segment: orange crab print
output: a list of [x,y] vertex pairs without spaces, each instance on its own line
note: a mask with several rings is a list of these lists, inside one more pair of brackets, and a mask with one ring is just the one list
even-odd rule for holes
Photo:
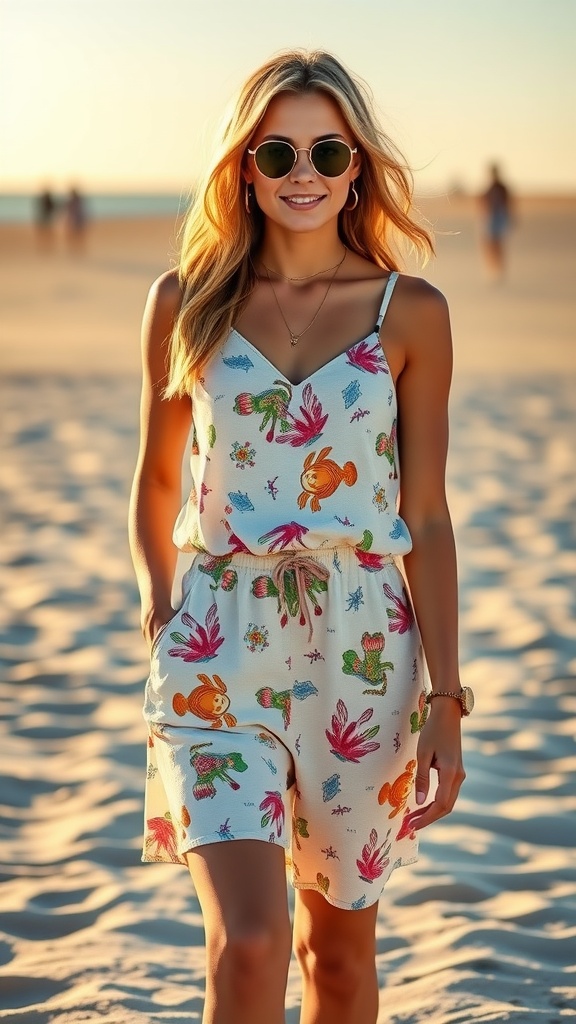
[[378,794],[378,801],[381,805],[387,802],[392,806],[392,810],[389,815],[389,818],[393,818],[404,809],[412,788],[416,767],[416,760],[410,760],[406,765],[406,769],[391,783],[386,782],[381,788]]
[[306,458],[303,465],[303,470],[300,480],[303,489],[298,498],[298,507],[304,509],[311,495],[310,507],[312,512],[321,511],[320,499],[325,499],[332,496],[342,482],[351,487],[357,480],[357,470],[355,464],[349,460],[341,467],[328,457],[333,448],[329,446],[320,450],[317,457],[315,452],[311,452]]
[[195,687],[187,697],[181,693],[175,693],[172,702],[173,710],[178,716],[182,717],[188,712],[205,721],[211,722],[210,728],[215,729],[221,728],[224,722],[229,728],[237,725],[237,719],[227,712],[230,706],[230,699],[227,694],[227,688],[223,680],[214,673],[213,680],[207,675],[203,673],[197,675],[201,685]]

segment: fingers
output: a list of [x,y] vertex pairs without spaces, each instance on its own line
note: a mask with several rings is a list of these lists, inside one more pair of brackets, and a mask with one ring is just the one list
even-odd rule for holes
[[[449,814],[455,805],[461,786],[465,778],[465,773],[461,764],[449,767],[435,767],[438,772],[438,786],[433,800],[425,806],[419,806],[409,817],[410,824],[416,831]],[[418,794],[424,792],[422,786],[426,783],[426,796],[428,791],[429,770],[425,780],[420,766],[416,778],[416,800],[419,804]]]

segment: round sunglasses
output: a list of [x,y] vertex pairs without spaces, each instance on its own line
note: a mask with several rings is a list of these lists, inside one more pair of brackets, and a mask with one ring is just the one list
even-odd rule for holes
[[298,153],[302,151],[307,153],[311,164],[316,173],[324,177],[337,177],[345,173],[349,168],[357,148],[352,149],[348,144],[338,139],[329,139],[314,143],[310,149],[302,147],[297,149],[290,143],[280,140],[265,141],[252,150],[248,148],[248,153],[253,156],[258,170],[266,177],[276,179],[286,176],[292,171],[297,161]]

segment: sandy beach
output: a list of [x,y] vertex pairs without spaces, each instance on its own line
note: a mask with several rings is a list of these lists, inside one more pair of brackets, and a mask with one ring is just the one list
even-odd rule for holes
[[[2,430],[0,548],[4,581],[0,615],[0,1020],[16,1024],[172,1024],[202,1020],[203,932],[198,902],[184,868],[140,864],[146,732],[140,715],[147,661],[126,534],[127,501],[137,447],[140,319],[148,285],[175,260],[175,221],[168,219],[93,223],[82,256],[72,256],[59,238],[53,252],[39,252],[28,226],[0,226],[0,346]],[[463,727],[467,778],[454,814],[423,833],[419,863],[394,873],[380,904],[376,945],[382,1024],[497,1022],[556,1024],[576,1015],[576,797],[574,788],[576,689],[576,475],[574,468],[576,445],[576,199],[521,199],[504,283],[489,282],[481,264],[475,204],[460,198],[421,203],[437,231],[438,259],[421,273],[443,289],[451,305],[455,344],[449,491],[459,553],[463,682],[474,686],[478,706]],[[286,1024],[298,1022],[301,985],[293,963],[287,993]]]

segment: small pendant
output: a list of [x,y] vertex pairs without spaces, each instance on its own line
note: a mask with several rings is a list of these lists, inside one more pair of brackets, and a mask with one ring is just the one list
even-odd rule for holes
[[290,342],[292,347],[293,347],[298,343],[299,339],[299,337],[301,336],[293,334],[290,330]]

